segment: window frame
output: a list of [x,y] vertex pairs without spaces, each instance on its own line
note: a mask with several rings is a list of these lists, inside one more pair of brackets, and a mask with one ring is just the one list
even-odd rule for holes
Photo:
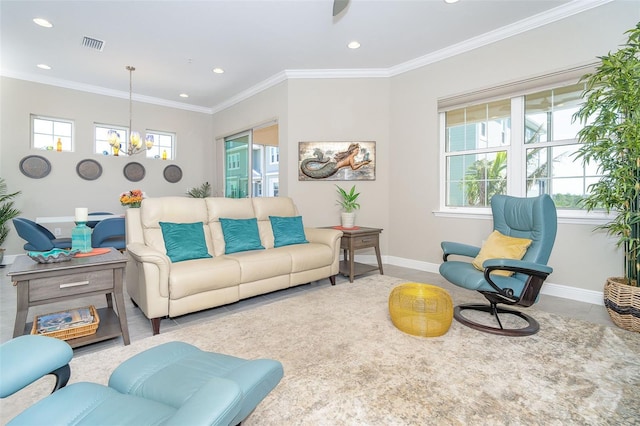
[[[524,127],[525,113],[525,96],[546,90],[557,89],[579,83],[579,78],[573,78],[560,81],[555,80],[545,84],[530,86],[522,89],[483,98],[477,96],[462,103],[453,103],[447,102],[446,107],[438,106],[439,166],[439,209],[433,212],[436,217],[459,217],[491,220],[492,216],[490,206],[484,207],[447,206],[447,159],[450,153],[460,155],[460,152],[446,153],[446,112],[475,105],[492,102],[497,100],[511,99],[511,141],[507,146],[496,148],[496,150],[507,150],[507,186],[506,193],[511,196],[526,197],[526,151],[534,145],[525,143]],[[557,208],[559,222],[596,225],[607,222],[614,215],[601,211],[592,211]],[[565,139],[560,141],[538,142],[535,146],[546,147],[573,145],[577,143],[577,139]]]
[[[70,149],[62,149],[62,152],[75,152],[75,121],[71,119],[47,116],[36,114],[30,114],[30,149],[39,150],[47,150],[56,151],[56,146],[57,138],[69,140]],[[52,136],[52,144],[49,150],[46,146],[40,147],[35,146],[36,133],[35,128],[35,120],[49,121],[53,123],[53,127],[55,130],[55,123],[70,124],[70,135],[68,136],[60,134],[56,134],[54,129],[51,134],[46,134]],[[43,133],[37,133],[39,134],[46,135]]]
[[[103,150],[99,152],[97,146],[98,142],[98,138],[97,133],[98,128],[104,129],[108,131],[113,130],[124,133],[123,134],[120,139],[121,140],[119,152],[118,156],[127,156],[126,150],[127,142],[129,138],[129,128],[124,126],[107,124],[103,123],[94,122],[93,130],[94,148],[94,154],[105,155]],[[109,146],[109,156],[114,156],[113,151],[113,147]],[[124,144],[125,148],[121,148]]]
[[[170,137],[170,146],[164,145],[158,145],[159,141],[154,140],[153,148],[158,147],[158,154],[154,155],[150,154],[151,149],[145,153],[146,158],[155,159],[165,159],[162,155],[165,150],[167,151],[167,156],[166,160],[175,160],[176,158],[177,134],[174,132],[161,131],[157,130],[145,129],[145,139],[150,134],[155,136],[166,137]],[[143,145],[146,140],[142,140]],[[166,149],[162,149],[163,146]]]

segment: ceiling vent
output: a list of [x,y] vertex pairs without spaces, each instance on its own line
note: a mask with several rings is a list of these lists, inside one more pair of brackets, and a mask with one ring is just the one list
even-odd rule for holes
[[84,35],[82,43],[82,46],[91,49],[96,50],[101,52],[103,49],[104,45],[104,41],[97,39],[85,36]]

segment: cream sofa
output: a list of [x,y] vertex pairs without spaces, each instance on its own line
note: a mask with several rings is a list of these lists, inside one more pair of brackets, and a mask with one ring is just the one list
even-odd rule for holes
[[[144,199],[140,208],[128,209],[126,213],[126,237],[129,260],[126,272],[127,291],[134,302],[151,321],[154,335],[159,333],[161,318],[178,316],[235,302],[247,298],[326,278],[334,285],[339,266],[340,238],[343,232],[332,229],[303,228],[308,244],[295,244],[274,248],[274,236],[269,216],[292,217],[299,215],[292,199],[284,197],[256,198],[252,199],[161,197]],[[213,257],[172,262],[168,256],[160,222],[184,224],[202,222],[207,252]],[[260,241],[264,249],[225,254],[225,241],[220,218],[239,219],[257,218]]]

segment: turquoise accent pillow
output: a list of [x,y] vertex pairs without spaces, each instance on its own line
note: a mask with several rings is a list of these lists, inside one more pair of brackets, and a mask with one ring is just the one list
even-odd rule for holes
[[194,259],[209,258],[213,257],[208,252],[202,222],[192,223],[181,223],[159,222],[162,232],[166,250],[168,256],[172,262],[177,262]]
[[287,217],[269,216],[274,236],[274,247],[278,247],[295,244],[302,244],[307,243],[301,216]]
[[256,218],[244,219],[237,219],[219,218],[221,224],[225,242],[225,254],[229,254],[243,251],[264,249],[261,242]]

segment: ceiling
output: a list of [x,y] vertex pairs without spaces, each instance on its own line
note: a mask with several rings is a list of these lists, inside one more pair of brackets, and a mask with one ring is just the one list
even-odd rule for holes
[[[389,76],[539,26],[605,3],[610,0],[462,0],[452,5],[440,0],[352,0],[346,10],[336,17],[332,16],[333,0],[295,0],[107,1],[0,1],[0,72],[5,76],[128,98],[129,74],[125,66],[134,65],[133,82],[134,99],[202,111],[216,111],[247,94],[293,76]],[[84,35],[104,41],[103,51],[98,51],[81,46]],[[36,17],[46,18],[54,28],[42,28],[31,20]],[[353,39],[362,44],[356,51],[346,47]],[[51,70],[41,70],[35,66],[43,63],[51,66]],[[224,68],[224,74],[213,74],[213,67]],[[189,98],[180,98],[181,93],[189,94]]]

